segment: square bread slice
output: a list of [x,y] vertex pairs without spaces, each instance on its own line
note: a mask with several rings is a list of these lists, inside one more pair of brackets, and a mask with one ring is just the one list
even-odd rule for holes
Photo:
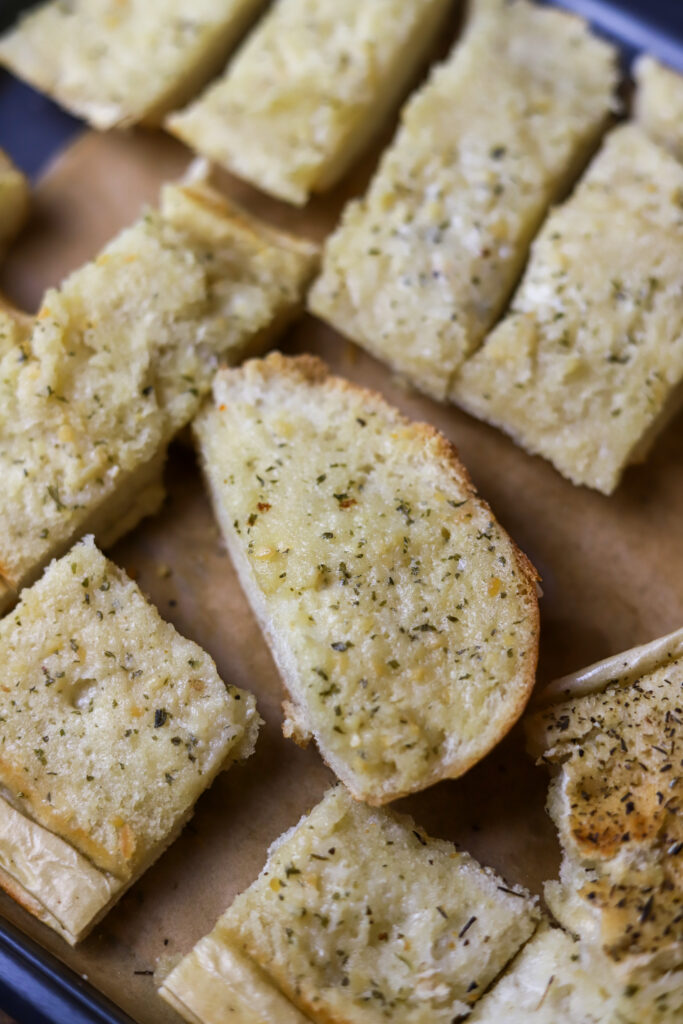
[[643,55],[634,64],[634,75],[636,86],[634,105],[634,117],[641,127],[653,140],[667,149],[679,160],[683,161],[683,75],[663,65],[649,55]]
[[220,78],[186,110],[169,116],[166,127],[189,145],[265,191],[295,204],[305,204],[311,192],[328,190],[349,167],[403,93],[430,46],[451,4],[448,0],[290,0],[277,0]]
[[0,63],[100,131],[137,122],[159,123],[165,113],[189,100],[223,64],[229,52],[263,4],[261,0],[133,0],[52,0],[23,15],[18,24],[0,39]]
[[675,1024],[683,1018],[683,974],[671,974],[651,984],[642,987],[620,983],[594,963],[584,962],[581,946],[562,930],[543,923],[503,975],[475,1007],[467,1024],[596,1024]]
[[683,373],[683,307],[680,282],[683,257],[683,167],[632,124],[614,130],[572,196],[549,217],[532,248],[531,259],[507,316],[459,373],[451,393],[452,399],[471,413],[500,427],[531,453],[545,456],[571,482],[611,494],[628,464],[643,459],[659,431],[679,408]]
[[210,656],[163,621],[130,579],[99,552],[89,537],[48,568],[40,580],[24,592],[15,610],[0,622],[0,657],[3,667],[0,689],[0,885],[73,944],[81,938],[115,898],[145,870],[174,839],[192,813],[194,803],[222,769],[252,753],[260,722],[252,695],[223,683]]
[[546,898],[555,916],[588,947],[596,963],[603,957],[622,979],[640,981],[683,966],[683,644],[683,630],[556,682],[548,697],[565,699],[537,712],[527,723],[530,750],[553,770],[547,808],[558,829],[563,855],[560,880],[546,883]]
[[15,592],[32,581],[51,557],[59,556],[87,531],[95,533],[100,544],[107,545],[159,506],[163,496],[161,476],[166,449],[173,436],[193,417],[209,387],[216,366],[262,350],[300,309],[303,292],[316,267],[317,249],[310,243],[282,234],[246,215],[200,179],[164,186],[160,211],[151,210],[112,241],[95,260],[72,274],[59,288],[47,291],[30,336],[0,351],[0,577],[6,587],[5,607]]
[[452,445],[430,426],[410,422],[379,396],[329,374],[325,364],[312,357],[286,358],[277,353],[216,374],[212,397],[193,424],[217,518],[242,584],[269,643],[289,695],[284,732],[303,743],[314,737],[325,760],[357,798],[377,805],[466,771],[497,743],[520,716],[533,686],[538,646],[538,608],[535,571],[478,496]]
[[[507,883],[450,843],[426,837],[411,819],[356,803],[342,786],[331,789],[314,809],[272,845],[266,865],[257,880],[233,902],[211,933],[166,979],[160,992],[191,1021],[209,1022],[230,1020],[238,1024],[277,1024],[282,1020],[301,1021],[301,1016],[279,1018],[264,1011],[248,1013],[253,993],[273,990],[317,1024],[449,1024],[467,1011],[533,932],[539,913],[524,889]],[[225,1011],[222,1017],[205,1013],[203,1003],[207,975]],[[251,965],[251,976],[241,968],[244,961]]]
[[30,190],[28,182],[23,173],[17,169],[7,154],[0,150],[0,253],[12,239],[22,225],[27,215],[29,206]]
[[613,106],[617,74],[614,48],[590,34],[583,21],[560,11],[535,6],[523,0],[474,0],[472,20],[461,42],[403,109],[401,129],[383,158],[365,197],[346,206],[340,226],[325,245],[322,274],[309,295],[310,309],[435,398],[446,399],[453,374],[497,320],[523,268],[530,243],[548,207],[576,176],[598,139]]

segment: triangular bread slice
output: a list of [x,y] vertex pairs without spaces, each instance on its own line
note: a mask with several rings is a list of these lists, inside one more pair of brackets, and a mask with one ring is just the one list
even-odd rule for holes
[[[272,845],[266,865],[257,880],[233,902],[211,933],[165,980],[160,992],[190,1020],[206,1023],[229,1019],[238,1024],[279,1024],[279,1017],[245,1008],[236,996],[250,991],[241,987],[246,976],[240,964],[252,964],[248,984],[258,991],[267,984],[317,1024],[383,1024],[449,1024],[465,1013],[534,931],[539,912],[520,886],[508,886],[503,879],[448,842],[427,837],[410,819],[355,802],[343,786],[337,786],[306,816]],[[205,1015],[202,999],[207,974],[232,1016]],[[299,1015],[281,1020],[301,1021]]]
[[627,124],[612,131],[570,199],[551,213],[533,245],[530,260],[509,312],[462,368],[452,388],[452,399],[472,414],[499,426],[530,452],[542,455],[575,484],[590,486],[608,495],[615,489],[627,464],[642,461],[656,436],[680,406],[683,395],[683,307],[680,300],[680,269],[683,258],[683,168],[670,154],[650,140],[637,125]]
[[321,361],[309,356],[289,358],[274,354],[216,374],[212,398],[193,424],[216,514],[243,586],[270,645],[289,695],[285,732],[304,742],[314,737],[324,758],[356,797],[378,805],[446,778],[462,774],[500,740],[521,714],[534,682],[538,637],[538,606],[534,571],[477,494],[452,445],[428,425],[410,422],[378,395],[331,375]]
[[148,210],[139,221],[116,237],[95,260],[70,275],[60,288],[47,291],[31,332],[0,349],[0,573],[10,595],[34,580],[50,558],[62,555],[80,536],[92,531],[101,545],[109,545],[145,515],[157,510],[163,496],[161,473],[168,443],[196,412],[218,365],[262,350],[299,310],[306,285],[315,269],[317,249],[312,244],[276,231],[242,212],[209,186],[198,166],[185,182],[164,186],[160,211]]
[[530,751],[554,770],[547,808],[558,829],[563,852],[560,881],[546,882],[546,898],[556,917],[591,949],[593,957],[606,959],[621,977],[630,979],[653,978],[662,972],[683,968],[683,629],[674,634],[605,661],[553,685],[550,696],[565,698],[535,713],[527,722]]
[[634,116],[637,122],[650,138],[668,150],[678,159],[683,161],[683,75],[662,64],[649,54],[644,54],[636,60],[633,71],[636,87],[634,102]]
[[0,63],[100,131],[141,121],[157,124],[167,111],[186,102],[222,65],[234,43],[264,4],[261,0],[133,0],[52,0],[27,13],[0,41]]
[[583,21],[568,13],[520,0],[473,0],[470,23],[447,60],[433,70],[426,84],[406,103],[397,135],[385,153],[365,197],[347,204],[340,226],[325,243],[322,274],[309,295],[309,307],[315,313],[438,400],[447,398],[454,373],[497,321],[524,266],[530,244],[550,204],[564,192],[589,157],[613,109],[618,75],[615,48],[591,34]]
[[24,593],[15,610],[0,622],[2,748],[0,752],[0,886],[72,943],[79,940],[108,907],[173,840],[192,813],[195,801],[222,769],[252,753],[260,722],[252,695],[223,683],[210,656],[164,621],[125,574],[102,555],[89,537],[48,568],[42,578]]
[[668,974],[647,986],[624,984],[589,959],[583,959],[581,946],[569,934],[544,922],[503,975],[476,1006],[468,1020],[468,1024],[675,1024],[683,1018],[683,974]]
[[167,128],[191,146],[267,192],[296,204],[304,204],[311,193],[329,189],[353,162],[401,96],[435,38],[451,5],[447,0],[278,0],[257,26],[228,68],[190,107],[167,118]]

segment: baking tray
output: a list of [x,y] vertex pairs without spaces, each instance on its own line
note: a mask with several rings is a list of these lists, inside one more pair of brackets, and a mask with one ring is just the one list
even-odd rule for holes
[[[254,759],[222,777],[201,800],[194,819],[180,838],[77,950],[72,950],[3,895],[0,899],[0,1005],[24,1024],[162,1024],[180,1019],[156,997],[152,972],[161,958],[186,952],[234,896],[252,881],[264,863],[267,846],[320,796],[332,778],[313,748],[302,752],[280,736],[279,679],[224,552],[189,451],[173,449],[166,478],[170,496],[160,516],[147,521],[114,548],[111,556],[132,574],[171,622],[210,651],[225,679],[255,691],[265,724]],[[282,340],[285,351],[316,351],[344,376],[377,388],[412,417],[432,422],[456,443],[481,492],[544,577],[539,682],[678,627],[683,623],[683,420],[680,416],[658,440],[648,463],[630,471],[611,499],[570,485],[542,460],[530,458],[493,429],[403,388],[380,364],[307,316]],[[0,143],[36,182],[36,215],[0,273],[0,289],[28,309],[35,308],[45,287],[91,256],[119,227],[133,220],[141,201],[154,201],[160,180],[180,174],[189,153],[168,137],[145,132],[97,137],[32,89],[0,72]],[[463,779],[443,783],[399,804],[431,832],[459,842],[481,860],[539,893],[542,880],[556,874],[559,855],[553,828],[543,809],[547,778],[524,755],[518,729]],[[626,64],[642,49],[683,70],[683,3],[666,0],[567,0],[559,5],[586,16],[597,30],[620,43]],[[346,198],[364,189],[380,146],[329,198],[315,200],[305,211],[291,210],[225,175],[225,189],[260,215],[281,226],[321,239],[331,229]],[[0,29],[31,3],[8,2],[0,8]],[[216,823],[223,819],[225,847],[216,849]]]

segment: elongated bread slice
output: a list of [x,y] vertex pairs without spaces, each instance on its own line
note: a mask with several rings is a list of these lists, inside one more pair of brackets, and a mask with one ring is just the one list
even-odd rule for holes
[[172,115],[166,122],[170,130],[197,150],[269,193],[296,204],[304,204],[312,192],[325,191],[341,177],[401,95],[429,47],[449,7],[449,0],[278,0],[219,79],[185,111]]
[[[539,711],[527,721],[530,749],[554,770],[547,808],[558,829],[564,852],[560,882],[546,882],[546,897],[554,913],[597,957],[604,956],[622,977],[640,979],[683,968],[683,696],[683,630],[658,642],[626,653],[576,675],[577,696]],[[574,687],[570,677],[565,677],[555,689],[571,693]],[[597,692],[581,694],[590,683]]]
[[[212,948],[226,950],[226,957],[212,960],[212,974],[221,980],[227,995],[243,976],[231,963],[234,955],[249,959],[291,1003],[318,1024],[376,1024],[388,1020],[401,1024],[448,1024],[469,1008],[533,932],[539,913],[522,887],[506,885],[500,877],[451,844],[426,837],[410,818],[356,804],[343,786],[331,789],[314,809],[272,845],[263,873],[226,911],[209,937]],[[203,961],[207,942],[203,939],[193,953],[165,981],[160,994],[192,1009],[209,973]],[[223,1016],[238,1023],[276,1024],[277,1016]],[[195,1010],[193,1018],[205,1024],[215,1019]]]
[[653,140],[667,149],[683,162],[683,76],[660,63],[649,55],[643,55],[635,62],[634,75],[637,88],[634,103],[634,116],[642,128]]
[[311,244],[271,230],[227,202],[202,180],[164,187],[160,212],[151,210],[111,242],[96,259],[71,275],[59,289],[47,292],[31,336],[2,351],[0,368],[0,578],[15,591],[33,580],[51,556],[59,556],[84,532],[95,532],[100,543],[108,544],[157,507],[163,496],[161,472],[168,443],[196,412],[219,362],[232,362],[262,349],[299,309],[305,285],[314,271],[317,250]]
[[26,590],[14,612],[0,621],[0,656],[3,666],[0,707],[3,726],[0,750],[0,883],[34,912],[33,903],[43,908],[40,916],[72,941],[79,939],[103,909],[163,851],[192,813],[194,803],[222,768],[252,752],[260,723],[253,696],[221,682],[212,659],[195,644],[179,636],[144,598],[139,589],[86,538],[60,560],[52,563],[38,583]]
[[217,373],[212,398],[193,424],[216,514],[244,588],[268,640],[290,696],[284,730],[304,743],[313,735],[324,758],[356,797],[378,805],[442,779],[462,774],[499,741],[520,715],[533,685],[538,643],[538,610],[534,571],[478,496],[452,445],[430,427],[409,422],[379,396],[329,375],[324,364],[312,357],[285,358],[278,353],[246,363],[243,369]]
[[507,4],[500,0],[474,1],[474,18],[462,41],[403,110],[401,130],[384,156],[366,196],[347,205],[340,226],[325,244],[322,274],[309,296],[310,309],[436,398],[445,399],[454,373],[494,324],[522,270],[531,241],[550,203],[564,190],[586,160],[608,118],[617,78],[613,48],[589,34],[583,22],[561,11],[540,8],[521,0]]
[[7,155],[0,149],[0,251],[4,248],[22,226],[28,211],[30,191],[27,179],[15,166]]
[[125,126],[140,121],[157,124],[167,111],[187,101],[221,66],[231,48],[263,4],[261,0],[133,0],[51,0],[28,13],[0,41],[0,63],[99,130]]
[[672,973],[646,986],[624,984],[593,962],[585,961],[579,944],[564,931],[544,923],[493,987],[476,1006],[468,1020],[469,1024],[593,1024],[674,1024],[683,1016],[683,974]]
[[627,464],[642,459],[659,431],[679,407],[683,374],[683,306],[680,301],[680,268],[683,257],[683,166],[631,124],[613,131],[571,198],[551,214],[533,246],[530,262],[509,313],[482,347],[463,367],[452,390],[452,399],[475,415],[502,428],[531,453],[544,455],[573,483],[586,485],[608,494],[615,489]]

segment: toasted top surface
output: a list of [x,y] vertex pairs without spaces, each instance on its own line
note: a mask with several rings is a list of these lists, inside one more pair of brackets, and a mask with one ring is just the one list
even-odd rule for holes
[[551,214],[533,246],[530,262],[509,314],[463,368],[452,389],[455,400],[474,413],[501,426],[527,448],[546,457],[573,482],[611,493],[638,445],[656,425],[683,373],[683,307],[680,300],[680,267],[683,256],[683,167],[634,126],[629,124],[612,132],[571,198]]
[[260,0],[172,0],[71,0],[67,3],[54,0],[23,16],[18,25],[0,40],[0,60],[17,73],[102,129],[141,120],[205,60],[224,39],[226,48],[249,12],[258,10]]
[[115,238],[94,261],[73,273],[60,287],[47,292],[30,336],[0,348],[0,576],[15,584],[63,538],[68,538],[95,507],[115,491],[124,476],[154,457],[195,413],[218,362],[238,359],[272,324],[295,308],[313,267],[315,248],[274,232],[243,214],[202,182],[164,187],[160,211],[148,211],[138,222]]
[[643,55],[635,63],[634,74],[637,88],[635,93],[634,112],[636,119],[643,129],[652,139],[672,152],[679,160],[683,160],[683,76],[661,64],[649,55]]
[[474,4],[475,20],[447,62],[436,68],[426,84],[404,107],[401,129],[384,157],[364,199],[348,204],[341,225],[326,243],[322,275],[310,295],[311,308],[436,397],[445,397],[452,374],[494,323],[521,271],[530,241],[546,209],[599,132],[611,106],[617,75],[613,48],[592,36],[576,17],[521,1],[505,5],[501,2]]
[[179,636],[146,601],[136,586],[86,539],[59,561],[53,562],[40,581],[25,592],[15,610],[0,622],[0,713],[3,725],[0,741],[0,782],[5,796],[26,815],[62,837],[101,868],[123,878],[129,877],[186,814],[228,757],[243,741],[248,746],[257,721],[253,696],[221,682],[212,660],[195,644]]
[[402,69],[396,65],[399,54],[407,61],[406,48],[414,43],[426,18],[433,24],[435,13],[444,10],[450,0],[375,0],[370,5],[364,0],[279,0],[262,20],[222,77],[188,110],[169,119],[170,128],[197,149],[279,196],[294,202],[304,202],[330,160],[338,156],[362,121],[369,117]]
[[474,1001],[533,931],[536,912],[523,890],[508,888],[499,877],[447,842],[425,838],[409,818],[399,817],[354,802],[343,787],[336,787],[298,825],[274,844],[261,876],[233,903],[218,925],[266,970],[280,988],[315,1020],[365,1023],[389,1020],[414,1024],[448,1024]]
[[29,184],[23,173],[16,168],[7,154],[0,150],[0,245],[6,244],[20,227],[28,210],[29,194]]
[[561,929],[542,924],[514,962],[474,1009],[468,1020],[474,1024],[586,1024],[675,1024],[683,1007],[683,993],[680,975],[666,979],[659,985],[641,989],[637,986],[620,983],[594,964],[582,962],[580,945]]
[[683,660],[680,656],[630,683],[610,682],[603,691],[539,711],[528,723],[532,748],[559,773],[552,784],[549,810],[559,830],[567,866],[566,881],[552,907],[574,929],[581,927],[571,905],[580,905],[577,914],[597,919],[597,933],[587,935],[615,961],[656,961],[683,964],[683,772]]
[[311,357],[285,358],[276,353],[236,371],[220,371],[214,382],[213,403],[198,416],[196,429],[218,516],[294,700],[301,730],[313,733],[325,758],[356,795],[378,804],[446,776],[460,774],[500,739],[520,714],[533,683],[537,649],[538,612],[533,570],[476,493],[452,446],[429,426],[409,422],[378,396],[329,375],[323,363]]

